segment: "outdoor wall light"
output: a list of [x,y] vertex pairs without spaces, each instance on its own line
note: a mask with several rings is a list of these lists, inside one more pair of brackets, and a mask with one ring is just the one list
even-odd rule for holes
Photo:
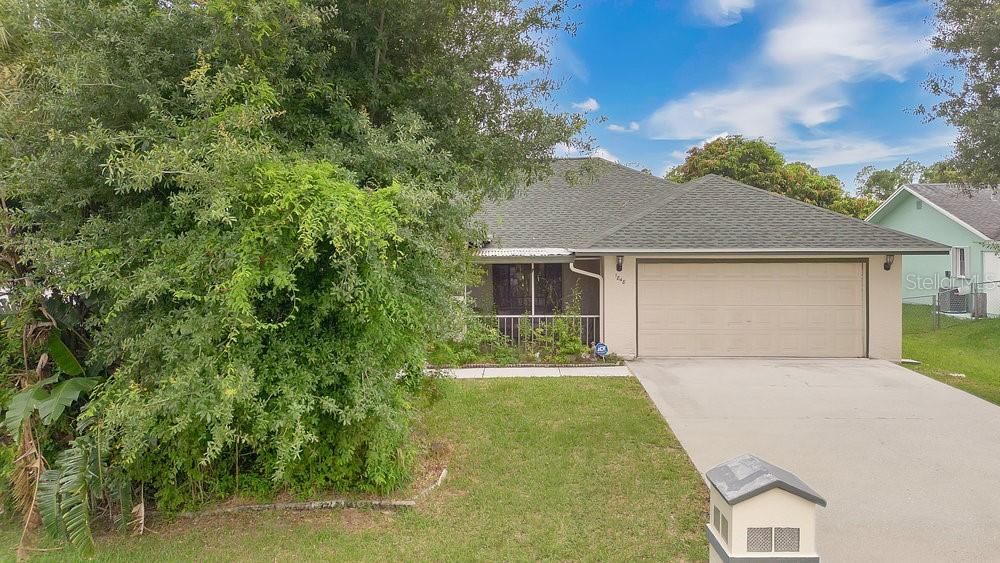
[[621,272],[623,269],[623,264],[624,256],[620,255],[616,256],[616,271]]
[[894,263],[895,255],[886,255],[885,257],[885,261],[883,265],[885,271],[890,271],[893,264]]

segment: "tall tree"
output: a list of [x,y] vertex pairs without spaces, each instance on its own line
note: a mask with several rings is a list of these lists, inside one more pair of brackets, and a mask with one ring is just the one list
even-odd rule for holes
[[[0,0],[0,220],[7,236],[0,242],[0,282],[16,314],[3,317],[14,354],[5,354],[19,407],[7,426],[22,448],[20,478],[46,482],[47,506],[87,510],[96,466],[106,465],[121,491],[138,482],[166,508],[233,491],[235,475],[283,486],[390,489],[406,479],[409,386],[421,376],[426,343],[445,322],[467,267],[467,220],[480,198],[501,195],[545,171],[553,144],[571,141],[582,125],[579,117],[549,112],[546,37],[568,27],[564,0],[526,4],[516,0],[342,0],[158,1]],[[41,401],[72,380],[59,414],[53,417]],[[68,447],[50,478],[44,480],[42,455]],[[29,498],[24,508],[30,519],[37,503]]]
[[878,201],[884,201],[901,186],[914,182],[925,173],[925,168],[919,163],[910,159],[906,159],[890,169],[878,169],[871,165],[864,166],[856,175],[856,181],[860,194],[867,196]]
[[815,168],[805,163],[797,162],[787,163],[785,157],[772,145],[761,139],[747,139],[737,134],[718,138],[690,149],[684,162],[668,172],[667,178],[679,182],[687,182],[711,173],[728,177],[750,185],[856,217],[864,217],[872,206],[867,197],[857,202],[845,192],[839,179],[832,175],[823,175]]
[[963,181],[972,186],[1000,187],[1000,8],[994,0],[936,0],[936,32],[931,41],[933,47],[945,55],[947,64],[956,73],[933,76],[926,83],[928,91],[944,100],[930,108],[919,108],[925,115],[944,119],[958,129],[953,162]]
[[956,167],[954,162],[950,159],[946,159],[935,163],[924,168],[921,172],[920,177],[920,181],[924,183],[960,183],[963,181],[961,172]]
[[673,181],[684,182],[712,173],[732,178],[763,189],[779,192],[784,189],[782,174],[785,164],[785,158],[772,145],[761,139],[749,139],[736,135],[715,138],[701,146],[695,146],[689,149],[684,162],[669,171],[667,177]]

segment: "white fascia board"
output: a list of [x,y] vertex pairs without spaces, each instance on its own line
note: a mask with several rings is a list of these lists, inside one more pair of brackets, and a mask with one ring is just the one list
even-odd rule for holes
[[669,254],[681,255],[698,254],[754,254],[758,255],[819,254],[828,255],[832,254],[845,255],[900,254],[949,254],[951,249],[943,245],[934,247],[855,248],[783,248],[779,249],[767,248],[720,248],[698,249],[613,248],[598,248],[578,249],[573,252],[581,256],[592,255],[616,255]]

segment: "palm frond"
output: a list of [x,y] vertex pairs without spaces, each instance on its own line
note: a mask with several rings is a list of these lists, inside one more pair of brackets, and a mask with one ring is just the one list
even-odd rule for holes
[[55,535],[64,539],[81,551],[89,551],[93,546],[93,540],[90,528],[90,495],[89,476],[93,451],[90,443],[82,440],[77,440],[71,447],[60,454],[55,468],[44,473],[39,489],[38,505],[46,529]]
[[39,480],[36,504],[43,525],[50,534],[57,537],[63,537],[66,533],[62,518],[62,509],[60,501],[60,483],[63,473],[61,469],[48,469],[43,472]]

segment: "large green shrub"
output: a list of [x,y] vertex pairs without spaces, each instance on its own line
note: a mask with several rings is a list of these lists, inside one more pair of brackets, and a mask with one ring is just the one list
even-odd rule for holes
[[[7,361],[11,390],[49,396],[62,384],[80,389],[61,416],[61,431],[49,431],[29,408],[10,435],[27,452],[15,477],[22,485],[41,478],[42,457],[51,458],[46,500],[91,507],[113,497],[101,490],[132,482],[138,495],[113,495],[124,506],[151,497],[169,509],[232,492],[238,473],[248,483],[307,489],[326,486],[389,490],[407,478],[410,382],[420,376],[426,349],[453,315],[468,266],[469,215],[483,197],[501,195],[545,171],[552,145],[572,139],[581,119],[543,110],[554,85],[544,76],[546,36],[562,26],[563,1],[526,6],[520,2],[364,0],[198,1],[116,0],[100,2],[0,0],[0,289],[10,293],[14,321],[7,332],[19,354]],[[62,333],[66,350],[97,385],[85,390],[47,360],[46,345],[52,333]],[[115,479],[82,479],[87,466],[109,472]],[[80,518],[74,518],[74,531],[54,525],[79,541]]]

